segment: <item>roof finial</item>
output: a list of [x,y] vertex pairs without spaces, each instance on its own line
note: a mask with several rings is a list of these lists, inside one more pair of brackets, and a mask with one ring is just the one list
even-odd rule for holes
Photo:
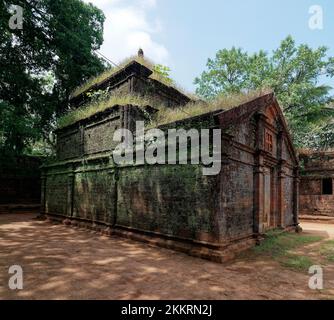
[[144,58],[144,53],[143,49],[140,48],[138,51],[138,57],[140,58]]

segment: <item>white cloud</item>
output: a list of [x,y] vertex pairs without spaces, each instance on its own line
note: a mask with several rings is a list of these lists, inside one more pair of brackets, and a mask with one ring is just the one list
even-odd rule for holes
[[140,0],[140,1],[142,5],[142,6],[147,7],[155,7],[157,3],[156,4],[156,0]]
[[158,18],[151,22],[148,16],[148,12],[157,6],[157,0],[84,0],[92,3],[104,11],[106,18],[104,29],[104,43],[100,51],[113,61],[118,62],[125,58],[136,54],[139,48],[142,48],[147,56],[158,63],[168,64],[169,53],[165,46],[154,40],[154,36],[162,31],[161,23]]

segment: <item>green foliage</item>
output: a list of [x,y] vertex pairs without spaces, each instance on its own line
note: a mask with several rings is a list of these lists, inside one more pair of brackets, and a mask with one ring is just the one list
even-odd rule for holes
[[199,101],[191,102],[184,106],[173,109],[160,106],[159,111],[153,120],[151,126],[157,126],[170,123],[188,118],[194,117],[203,114],[224,109],[225,110],[238,106],[248,101],[255,99],[268,92],[267,90],[256,90],[245,93],[233,94],[232,93],[217,97],[208,102],[203,101]]
[[302,256],[294,254],[290,254],[292,255],[288,255],[282,259],[282,265],[295,270],[300,271],[308,271],[311,266],[316,265],[315,261],[306,256]]
[[141,64],[152,71],[150,78],[158,81],[168,86],[172,87],[186,95],[190,97],[191,95],[186,92],[175,83],[170,77],[170,70],[168,67],[158,64],[154,64],[153,62],[146,58],[135,56],[131,56],[123,61],[116,67],[109,68],[98,75],[91,78],[79,86],[71,93],[70,97],[73,98],[83,93],[90,94],[90,90],[93,86],[98,85],[104,81],[109,78],[132,62],[135,61]]
[[318,236],[301,235],[296,233],[291,233],[283,232],[279,230],[275,230],[267,233],[266,235],[266,239],[262,242],[260,246],[255,247],[255,251],[259,253],[263,253],[268,254],[274,257],[286,254],[290,250],[294,249],[300,246],[320,241],[322,240],[322,237]]
[[89,79],[77,87],[73,91],[70,96],[72,98],[78,96],[86,91],[89,95],[89,89],[95,85],[98,85],[107,79],[111,77],[119,71],[127,66],[132,62],[135,61],[141,64],[147,68],[153,71],[154,67],[154,63],[148,59],[137,56],[132,56],[130,57],[125,59],[121,62],[119,63],[117,67],[112,67],[105,70],[99,74],[95,76],[93,76]]
[[334,262],[334,240],[329,240],[331,241],[327,241],[321,246],[320,251],[321,255],[325,257],[327,261],[332,262]]
[[[268,93],[268,91],[262,90],[256,90],[246,93],[225,95],[209,102],[200,101],[188,103],[187,105],[174,109],[167,108],[163,105],[158,106],[156,105],[153,106],[159,110],[154,116],[147,114],[147,118],[150,119],[150,123],[149,127],[155,127],[166,124],[171,123],[214,111],[224,109],[224,110],[235,107],[246,102]],[[91,98],[90,102],[84,105],[80,108],[67,113],[60,117],[57,121],[57,128],[63,128],[84,119],[88,118],[97,113],[104,111],[109,108],[118,105],[132,105],[140,107],[150,106],[154,105],[150,98],[131,94],[123,95],[125,94],[111,94],[103,90],[99,90],[94,92],[87,92],[87,95]],[[143,108],[144,114],[146,112]]]
[[333,100],[330,93],[331,87],[319,84],[321,76],[334,77],[334,58],[327,58],[327,48],[321,47],[314,49],[304,44],[297,46],[294,40],[290,36],[281,42],[281,46],[270,55],[263,51],[253,54],[248,53],[236,48],[222,50],[217,53],[215,59],[209,59],[207,65],[208,70],[203,72],[201,76],[194,81],[197,86],[197,94],[208,99],[221,95],[251,90],[264,87],[273,89],[287,117],[294,136],[294,141],[297,147],[323,147],[334,146],[333,123],[329,127],[327,123],[332,121],[334,114],[334,108],[330,106]]
[[0,6],[0,147],[17,154],[25,152],[41,139],[48,139],[50,130],[54,125],[56,117],[67,109],[67,100],[70,92],[82,82],[102,71],[105,67],[103,63],[93,52],[101,46],[103,39],[103,25],[105,17],[102,12],[91,4],[86,4],[79,0],[42,0],[38,1],[18,0],[14,4],[23,7],[23,29],[10,30],[8,23],[11,16],[10,7],[14,2],[7,0],[2,0]]
[[266,239],[258,246],[253,249],[255,253],[264,255],[269,257],[277,261],[284,266],[297,270],[308,270],[309,267],[315,263],[308,257],[293,253],[291,251],[300,247],[317,242],[321,241],[323,238],[319,236],[302,235],[294,233],[289,233],[283,232],[279,230],[275,230],[268,233]]
[[93,115],[97,113],[102,112],[111,107],[118,105],[132,105],[140,107],[144,107],[152,104],[151,103],[150,100],[140,96],[134,95],[108,95],[104,93],[91,101],[87,104],[78,109],[72,111],[64,115],[58,119],[58,128],[63,128],[84,119],[88,118]]
[[157,80],[162,82],[168,85],[173,85],[174,81],[171,79],[170,75],[171,69],[168,67],[160,64],[156,64],[153,68],[153,74]]

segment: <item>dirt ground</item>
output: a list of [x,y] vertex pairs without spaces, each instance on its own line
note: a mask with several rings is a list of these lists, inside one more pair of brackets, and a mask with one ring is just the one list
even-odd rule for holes
[[[326,299],[334,297],[334,264],[324,263],[317,254],[317,248],[298,248],[304,253],[309,253],[323,265],[325,277],[325,287],[323,291],[314,291],[308,288],[309,275],[305,272],[297,272],[281,266],[278,262],[262,257],[244,256],[223,265],[192,257],[165,249],[152,247],[141,243],[116,237],[110,238],[91,232],[70,227],[34,220],[35,214],[27,213],[6,214],[0,214],[0,299],[221,299]],[[8,290],[9,270],[10,265],[21,265],[24,273],[24,290],[14,291]],[[327,238],[334,238],[334,225],[314,223],[305,223],[303,227],[306,233],[323,235]]]

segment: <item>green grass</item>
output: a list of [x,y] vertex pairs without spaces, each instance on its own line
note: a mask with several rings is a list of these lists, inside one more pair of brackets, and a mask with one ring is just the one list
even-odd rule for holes
[[300,271],[308,271],[311,266],[316,264],[313,260],[306,256],[302,256],[294,254],[292,254],[284,256],[280,262],[285,267]]
[[156,127],[160,125],[171,123],[214,111],[222,109],[226,110],[252,100],[268,92],[269,91],[252,91],[247,93],[222,96],[209,102],[200,101],[190,103],[182,107],[171,109],[162,105],[158,106],[151,101],[149,97],[146,98],[138,95],[109,95],[109,96],[94,100],[77,109],[70,112],[61,117],[58,121],[58,128],[63,128],[83,119],[87,118],[110,107],[117,105],[128,105],[128,104],[140,107],[149,105],[158,109],[159,111],[154,116],[149,127]]
[[281,230],[275,230],[267,233],[266,238],[259,246],[255,247],[255,251],[259,253],[269,254],[275,256],[282,255],[288,251],[299,247],[305,245],[320,241],[324,238],[318,236],[302,235],[302,234],[282,232]]
[[288,233],[280,231],[275,230],[270,232],[266,235],[266,239],[258,246],[253,249],[255,253],[264,255],[269,257],[279,262],[283,266],[291,268],[295,270],[308,270],[309,267],[315,264],[309,257],[291,253],[291,251],[299,247],[318,242],[322,240],[323,238],[319,236],[315,236],[305,235],[294,233]]
[[331,241],[326,241],[325,243],[321,245],[320,249],[320,253],[326,260],[330,262],[334,262],[334,240],[329,240]]
[[137,56],[133,56],[124,60],[116,67],[108,69],[99,75],[90,79],[82,85],[78,87],[71,93],[70,98],[74,98],[87,91],[93,86],[101,83],[119,71],[133,61],[135,61],[143,65],[149,69],[153,72],[150,78],[159,81],[167,86],[172,87],[189,97],[189,98],[197,100],[198,99],[196,96],[186,92],[184,89],[179,86],[172,80],[164,77],[160,74],[154,71],[155,64],[147,58],[142,58]]
[[58,128],[63,128],[84,119],[88,118],[93,115],[97,113],[102,112],[111,107],[118,105],[134,105],[139,107],[143,107],[151,104],[150,100],[139,96],[133,95],[114,95],[101,99],[97,99],[85,105],[78,109],[72,111],[66,114],[59,118],[58,123]]
[[170,123],[192,117],[211,112],[220,110],[222,109],[227,110],[240,105],[247,102],[255,99],[261,96],[270,92],[270,90],[266,89],[264,90],[256,90],[245,93],[239,94],[233,94],[221,96],[214,100],[208,102],[202,101],[191,102],[184,106],[179,108],[173,109],[162,107],[153,121],[151,126],[157,126]]

